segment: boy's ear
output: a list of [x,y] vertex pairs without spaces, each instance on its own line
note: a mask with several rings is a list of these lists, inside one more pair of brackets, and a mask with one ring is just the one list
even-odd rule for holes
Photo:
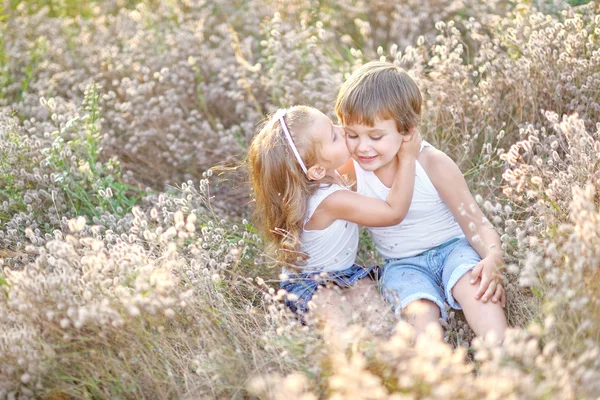
[[409,128],[407,134],[405,135],[403,135],[403,141],[408,141],[412,139],[413,135],[417,134],[417,130],[416,126],[413,126]]
[[311,180],[315,181],[320,180],[325,177],[326,173],[326,169],[319,165],[320,164],[315,164],[308,169],[307,174],[308,178]]

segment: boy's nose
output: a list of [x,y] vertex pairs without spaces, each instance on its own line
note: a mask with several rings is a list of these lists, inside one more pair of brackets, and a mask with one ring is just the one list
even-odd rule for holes
[[369,150],[369,147],[367,141],[363,140],[359,140],[359,142],[357,146],[357,151],[360,152],[365,152]]

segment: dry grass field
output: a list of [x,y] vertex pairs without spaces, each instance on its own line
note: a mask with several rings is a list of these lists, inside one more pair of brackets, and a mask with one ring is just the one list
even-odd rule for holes
[[[97,399],[233,398],[282,399],[599,399],[600,395],[600,6],[595,1],[529,0],[411,0],[392,2],[380,0],[3,0],[0,13],[0,398]],[[479,204],[501,235],[506,261],[504,272],[510,330],[501,346],[474,337],[460,313],[451,313],[441,338],[432,333],[413,341],[410,325],[392,318],[375,293],[373,302],[347,296],[349,325],[341,336],[320,325],[303,327],[284,309],[278,274],[250,220],[252,203],[243,166],[238,168],[260,120],[280,106],[311,104],[333,117],[334,98],[344,78],[364,62],[383,58],[406,68],[422,89],[425,107],[420,128],[424,138],[451,156],[461,168]],[[362,234],[360,261],[365,264],[377,262],[367,235]]]

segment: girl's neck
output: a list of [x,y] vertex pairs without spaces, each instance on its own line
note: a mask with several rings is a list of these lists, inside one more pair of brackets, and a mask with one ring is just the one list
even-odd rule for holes
[[398,167],[398,160],[396,156],[390,162],[380,167],[374,171],[375,174],[384,185],[390,188],[393,184]]

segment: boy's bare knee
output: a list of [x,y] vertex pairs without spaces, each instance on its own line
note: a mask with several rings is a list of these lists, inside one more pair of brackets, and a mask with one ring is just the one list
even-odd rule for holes
[[415,329],[415,334],[418,336],[429,330],[441,331],[441,326],[439,322],[440,314],[439,307],[430,300],[420,299],[410,303],[403,309],[403,313],[407,322],[411,324]]
[[479,285],[474,285],[470,283],[470,275],[471,274],[467,273],[460,278],[456,283],[451,290],[452,296],[460,303],[462,298],[463,299],[466,297],[473,297],[477,291]]
[[423,318],[428,316],[436,318],[436,322],[439,317],[440,313],[439,307],[433,302],[429,300],[424,299],[420,299],[414,301],[410,303],[403,309],[403,313],[407,316]]
[[502,341],[504,336],[504,332],[507,327],[506,317],[503,309],[500,303],[495,303],[491,301],[484,302],[475,298],[475,295],[478,289],[478,285],[472,285],[468,274],[460,279],[452,289],[452,294],[455,300],[460,304],[462,308],[468,323],[477,336],[485,337],[491,334],[495,336],[491,341]]

